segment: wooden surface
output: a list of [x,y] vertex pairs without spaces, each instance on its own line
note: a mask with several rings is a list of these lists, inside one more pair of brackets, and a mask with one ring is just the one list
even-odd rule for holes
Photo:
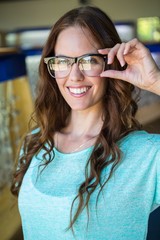
[[18,52],[18,49],[13,47],[0,47],[0,55],[13,54]]

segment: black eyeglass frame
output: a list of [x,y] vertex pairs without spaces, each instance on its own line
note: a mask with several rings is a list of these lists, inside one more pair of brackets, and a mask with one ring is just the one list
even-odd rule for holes
[[[108,60],[107,55],[97,54],[99,53],[95,54],[93,53],[91,54],[87,54],[77,57],[71,57],[60,55],[61,56],[56,56],[48,57],[44,58],[44,62],[47,66],[48,71],[50,75],[54,78],[57,78],[53,75],[52,74],[50,70],[49,65],[50,64],[48,64],[51,59],[58,58],[64,58],[72,60],[71,62],[71,66],[76,63],[78,63],[80,59],[86,57],[91,56],[95,56],[102,57],[104,61],[104,63],[107,63],[106,62],[107,58]],[[67,75],[64,77],[66,77],[70,74],[70,70]],[[102,72],[104,70],[105,66],[105,64],[104,65]],[[82,73],[82,74],[86,75],[85,74],[80,70]]]

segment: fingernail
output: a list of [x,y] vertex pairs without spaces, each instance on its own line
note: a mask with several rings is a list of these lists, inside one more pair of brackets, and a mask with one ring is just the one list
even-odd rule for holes
[[120,63],[121,67],[124,67],[125,63],[126,62],[122,61]]
[[123,55],[126,55],[127,53],[126,49],[125,51],[124,49]]
[[105,77],[105,74],[101,73],[100,76],[101,77]]

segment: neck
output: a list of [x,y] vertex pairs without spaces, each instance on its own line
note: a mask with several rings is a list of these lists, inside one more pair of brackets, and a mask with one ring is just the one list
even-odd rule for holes
[[69,153],[79,151],[94,145],[98,137],[100,132],[103,125],[103,113],[101,108],[98,109],[89,111],[88,109],[84,111],[72,111],[69,119],[68,120],[68,125],[63,129],[55,135],[55,140],[57,149],[62,152]]
[[72,134],[72,136],[79,137],[88,136],[92,137],[93,136],[97,136],[99,133],[101,129],[103,124],[102,115],[102,111],[100,110],[98,111],[72,111],[70,117],[68,126],[64,129],[64,132],[67,133]]

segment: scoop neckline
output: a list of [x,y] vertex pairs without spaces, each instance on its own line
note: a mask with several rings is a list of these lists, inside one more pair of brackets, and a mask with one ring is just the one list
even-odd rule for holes
[[[54,151],[59,155],[63,156],[63,155],[67,156],[76,155],[82,154],[91,150],[94,150],[92,149],[96,146],[94,145],[91,146],[86,148],[75,152],[71,152],[65,153],[67,152],[62,152],[55,147],[54,146]],[[137,130],[133,131],[124,136],[116,142],[119,146],[123,145],[124,140],[127,140],[130,136],[135,134],[137,131],[135,131]],[[141,132],[144,132],[142,129]]]
[[54,146],[54,151],[59,155],[68,155],[68,156],[72,155],[76,155],[81,154],[87,152],[88,152],[88,151],[93,149],[95,145],[93,145],[91,146],[86,148],[75,152],[63,152],[59,150],[55,147]]

